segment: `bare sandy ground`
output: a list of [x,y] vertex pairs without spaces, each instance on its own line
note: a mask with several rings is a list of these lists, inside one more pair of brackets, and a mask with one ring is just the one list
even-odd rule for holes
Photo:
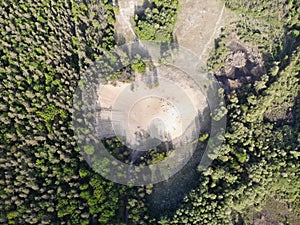
[[[138,5],[142,5],[143,4],[143,0],[119,0],[118,3],[119,8],[119,12],[114,16],[116,16],[116,20],[115,29],[117,42],[120,44],[127,43],[135,40],[137,37],[131,24],[131,21],[134,15],[135,9]],[[121,39],[124,38],[124,40]]]
[[[199,59],[204,61],[208,58],[209,52],[213,46],[214,42],[214,39],[218,37],[221,27],[225,25],[231,15],[229,11],[225,9],[223,1],[217,0],[179,0],[179,6],[180,4],[177,20],[174,30],[174,37],[180,46],[187,48],[199,56]],[[131,24],[131,21],[134,15],[135,7],[143,5],[143,0],[118,0],[119,8],[119,13],[116,14],[116,20],[115,29],[117,36],[121,36],[124,38],[123,42],[127,43],[135,40],[137,37]]]
[[[115,124],[114,133],[125,136],[125,141],[127,145],[133,148],[143,148],[147,142],[148,147],[154,147],[159,143],[151,140],[156,139],[160,142],[170,141],[181,138],[184,134],[185,138],[189,138],[189,142],[194,141],[190,139],[196,138],[195,134],[187,133],[190,132],[195,132],[201,128],[195,122],[199,111],[203,111],[207,104],[205,95],[188,75],[176,68],[165,66],[157,66],[158,78],[159,84],[156,86],[151,86],[143,79],[137,79],[132,83],[118,83],[115,86],[110,84],[99,87],[99,97],[98,101],[101,108],[112,109],[114,110],[103,111],[100,115],[102,121],[111,121]],[[147,71],[143,76],[152,76],[151,71]]]
[[190,50],[199,56],[199,60],[207,60],[210,51],[214,43],[214,39],[218,37],[221,27],[225,25],[227,19],[230,14],[225,8],[225,6],[223,2],[219,0],[179,0],[180,8],[178,16],[174,31],[174,36],[180,46],[184,47]]
[[[193,124],[193,120],[198,117],[198,113],[203,113],[205,108],[208,106],[205,93],[201,93],[193,81],[185,77],[186,75],[170,68],[162,67],[158,67],[158,74],[161,76],[159,80],[159,86],[149,90],[149,87],[140,82],[140,76],[137,76],[132,90],[130,84],[119,83],[115,86],[111,85],[105,85],[99,88],[99,97],[98,102],[102,108],[113,109],[101,112],[101,119],[106,120],[118,120],[123,122],[118,128],[121,134],[120,127],[126,130],[127,143],[128,147],[137,145],[139,140],[137,134],[143,135],[143,132],[149,133],[150,138],[162,140],[176,139],[177,137],[182,136],[189,138],[193,137],[192,133],[187,132],[190,124]],[[230,15],[226,10],[223,3],[219,0],[179,0],[180,4],[177,21],[175,25],[174,34],[175,41],[181,46],[189,50],[199,57],[199,60],[205,63],[208,58],[210,50],[214,44],[214,39],[218,37],[222,26],[225,26],[227,19]],[[179,175],[175,176],[167,182],[155,187],[149,201],[155,214],[159,214],[168,208],[170,208],[183,198],[185,191],[190,190],[193,182],[197,180],[197,176],[195,170],[196,159],[185,169],[180,171]],[[117,43],[119,44],[133,42],[137,37],[131,25],[131,20],[134,15],[134,7],[142,5],[143,0],[119,0],[120,13],[116,15],[116,21],[115,32],[125,38]],[[167,80],[175,86],[170,86],[163,84],[163,80]],[[138,93],[146,94],[148,90],[148,97],[140,98]],[[199,127],[195,127],[200,131],[201,123]],[[181,89],[184,93],[180,92]]]
[[[184,74],[174,70],[172,68],[158,67],[159,81],[159,85],[151,88],[139,80],[137,75],[134,84],[135,88],[132,90],[132,84],[121,83],[119,82],[115,86],[110,84],[102,86],[99,90],[99,103],[101,108],[110,109],[101,113],[101,120],[113,121],[118,123],[117,129],[120,135],[125,135],[127,144],[133,147],[139,145],[140,139],[154,138],[164,141],[168,141],[180,137],[193,122],[196,117],[198,112],[202,112],[207,106],[206,97],[194,85],[193,81]],[[175,39],[179,45],[193,52],[199,57],[199,61],[204,61],[208,58],[208,54],[215,38],[217,37],[227,15],[224,5],[220,0],[180,0],[180,8],[177,21],[175,25],[174,34]],[[142,5],[143,0],[119,0],[119,13],[116,14],[116,23],[115,28],[117,35],[124,38],[123,42],[127,43],[136,39],[136,35],[132,26],[131,21],[134,14],[135,7]],[[118,99],[122,99],[121,103]]]

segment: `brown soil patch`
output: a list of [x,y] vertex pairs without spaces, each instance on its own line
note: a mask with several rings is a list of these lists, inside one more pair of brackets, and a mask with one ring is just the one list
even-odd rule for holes
[[300,224],[300,220],[299,216],[291,210],[289,206],[285,203],[278,201],[272,198],[270,198],[267,203],[260,212],[253,212],[252,217],[248,222],[254,225],[283,225],[287,224],[294,225],[298,225]]
[[255,47],[243,45],[238,39],[234,38],[230,38],[230,41],[226,42],[226,46],[229,51],[227,55],[223,60],[225,65],[221,67],[220,70],[215,73],[216,76],[227,93],[228,92],[241,88],[245,84],[253,82],[259,78],[260,76],[264,74],[264,65],[262,56],[258,50]]

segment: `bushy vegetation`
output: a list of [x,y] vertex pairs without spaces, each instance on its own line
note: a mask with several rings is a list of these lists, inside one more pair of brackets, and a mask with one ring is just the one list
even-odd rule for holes
[[178,7],[178,0],[150,0],[149,2],[145,3],[141,10],[137,10],[134,20],[134,27],[137,34],[140,39],[145,40],[152,40],[160,42],[171,42],[173,39],[173,29],[176,19],[176,15]]
[[[263,116],[269,110],[277,111],[279,107],[284,107],[287,112],[290,105],[295,106],[299,90],[299,67],[294,65],[299,65],[299,48],[290,56],[289,65],[278,74],[275,82],[257,95],[254,86],[258,85],[259,81],[227,96],[228,100],[229,122],[225,142],[221,149],[221,154],[209,169],[202,172],[202,177],[199,181],[199,187],[190,193],[186,198],[180,209],[168,221],[172,224],[230,224],[233,216],[236,212],[243,213],[252,205],[259,211],[267,196],[272,196],[297,205],[300,201],[298,176],[299,170],[299,131],[296,124],[269,122]],[[296,221],[286,220],[292,224],[297,224]],[[293,210],[299,210],[298,206]],[[278,197],[284,195],[283,199]]]
[[300,66],[299,29],[297,10],[299,6],[296,1],[259,1],[255,3],[247,1],[226,1],[226,6],[240,13],[240,18],[224,28],[220,37],[216,41],[216,45],[208,64],[211,71],[226,76],[223,69],[226,65],[226,58],[232,50],[229,41],[236,40],[240,45],[234,47],[247,51],[245,46],[251,46],[258,49],[265,66],[253,81],[244,83],[238,89],[229,91],[226,95],[228,114],[228,126],[225,138],[225,142],[220,151],[221,153],[208,170],[202,172],[198,187],[187,195],[181,207],[172,215],[160,219],[159,224],[245,224],[249,208],[255,209],[259,212],[269,198],[273,198],[289,204],[296,217],[290,218],[282,218],[281,222],[285,224],[299,224],[299,208],[300,197],[299,186],[299,109],[299,82]]
[[272,1],[260,0],[253,2],[254,1],[236,0],[225,0],[226,6],[231,9],[235,11],[244,13],[253,16],[253,17],[266,20],[271,23],[281,23],[285,24],[287,29],[291,29],[292,31],[294,28],[296,33],[299,28],[300,24],[299,17],[299,2],[295,0],[290,0],[282,1],[284,0]]
[[[203,171],[199,169],[200,177],[195,188],[189,192],[174,212],[163,211],[159,216],[151,214],[146,197],[151,194],[153,186],[141,187],[128,187],[108,181],[92,170],[82,158],[75,140],[71,117],[73,110],[73,95],[81,77],[96,58],[114,47],[114,8],[107,0],[73,1],[29,1],[0,1],[0,181],[0,224],[155,224],[240,224],[240,217],[247,216],[248,210],[254,208],[259,211],[269,198],[288,203],[291,209],[299,218],[300,208],[299,176],[300,172],[299,163],[300,119],[299,82],[300,62],[298,1],[226,1],[226,6],[242,16],[225,27],[208,62],[209,69],[216,74],[224,69],[227,57],[231,52],[228,42],[233,38],[243,46],[257,48],[265,67],[251,82],[243,82],[240,87],[226,92],[228,116],[228,127],[221,153],[208,170]],[[178,7],[178,1],[164,0],[150,0],[143,10],[138,10],[134,19],[135,31],[141,39],[170,43]],[[146,68],[145,63],[138,59],[124,72],[106,78],[130,80],[132,71],[143,73]],[[113,154],[117,155],[120,142],[107,140],[106,144]],[[161,161],[165,155],[155,153],[144,160]],[[297,225],[299,221],[291,221],[287,218],[283,223]],[[87,152],[94,152],[93,146],[87,146],[83,149]],[[121,160],[128,160],[127,155],[119,155]],[[199,141],[204,141],[208,136],[203,136]]]
[[111,5],[98,1],[92,1],[88,3],[72,1],[0,1],[0,8],[1,13],[0,20],[1,45],[0,50],[0,85],[1,95],[0,106],[1,110],[0,121],[0,166],[1,170],[0,191],[0,224],[86,224],[95,223],[106,224],[111,223],[116,224],[120,221],[119,212],[121,197],[124,188],[107,181],[87,167],[81,158],[73,136],[73,129],[71,124],[72,98],[80,76],[93,60],[104,51],[114,47],[113,29],[114,21],[114,16]]

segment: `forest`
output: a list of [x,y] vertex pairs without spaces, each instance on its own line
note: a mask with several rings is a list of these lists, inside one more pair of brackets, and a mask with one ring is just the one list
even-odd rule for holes
[[[207,68],[219,82],[226,101],[227,115],[227,127],[223,143],[211,166],[204,171],[199,167],[194,168],[197,180],[193,180],[191,186],[185,189],[181,199],[175,201],[174,206],[165,208],[150,200],[159,189],[158,184],[143,186],[129,186],[118,184],[104,178],[87,165],[74,137],[74,128],[72,123],[73,97],[81,77],[99,56],[115,48],[114,24],[118,7],[109,0],[59,0],[55,1],[43,0],[0,1],[0,182],[0,224],[99,224],[103,225],[178,224],[206,224],[210,225],[231,224],[277,224],[300,225],[300,168],[299,164],[300,120],[299,80],[300,76],[300,37],[299,0],[256,1],[224,0],[226,9],[239,15],[223,28],[218,38],[214,40],[214,45],[207,63]],[[177,13],[180,8],[180,1],[164,0],[149,0],[134,16],[132,24],[139,39],[155,41],[164,44],[174,41],[173,31]],[[122,147],[117,138],[104,142],[113,154]],[[129,68],[124,68],[128,72],[136,71],[144,72],[146,65],[138,60]],[[154,162],[165,156],[156,152],[149,157]],[[108,79],[124,79],[112,74]],[[208,135],[200,137],[203,145]]]

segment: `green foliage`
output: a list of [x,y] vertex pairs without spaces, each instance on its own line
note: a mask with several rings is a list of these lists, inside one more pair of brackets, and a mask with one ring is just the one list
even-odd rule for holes
[[13,219],[18,217],[18,213],[16,212],[9,212],[7,215],[8,220],[11,220],[9,221],[13,220]]
[[91,145],[87,145],[85,146],[84,147],[84,151],[86,154],[90,154],[90,155],[94,153],[94,147]]
[[247,153],[245,152],[240,153],[242,152],[240,152],[239,152],[235,153],[235,154],[239,162],[243,164],[244,163],[246,162],[247,157]]
[[[0,101],[0,155],[1,167],[0,190],[1,195],[0,208],[0,224],[89,224],[91,220],[102,220],[101,224],[116,224],[120,222],[118,215],[120,196],[124,195],[122,188],[97,176],[93,179],[99,179],[99,185],[89,181],[90,177],[96,176],[94,172],[83,163],[73,136],[74,132],[71,121],[73,102],[73,96],[80,76],[97,56],[114,46],[114,15],[112,6],[102,1],[83,1],[53,1],[0,1],[0,8],[1,13],[0,18],[0,88],[1,92]],[[93,215],[89,212],[101,210],[102,214]],[[91,147],[84,149],[91,153]],[[94,206],[92,200],[97,201]],[[91,200],[86,198],[91,195]]]
[[76,1],[73,1],[72,8],[75,26],[74,26],[76,37],[72,37],[72,42],[78,54],[79,64],[80,68],[87,68],[87,66],[91,65],[94,60],[105,51],[113,48],[115,44],[114,37],[114,26],[115,20],[113,6],[109,3],[105,3],[105,1],[101,1],[91,0],[93,1],[77,3]]
[[142,61],[136,61],[131,64],[131,69],[135,72],[141,73],[146,72],[146,64]]
[[178,7],[178,0],[173,1],[165,0],[159,1],[153,0],[149,0],[150,6],[142,11],[135,15],[134,22],[134,28],[136,32],[140,39],[145,40],[152,40],[160,42],[171,42],[173,39],[173,34],[172,36],[174,26],[176,19],[176,14]]
[[245,13],[250,14],[257,18],[262,18],[274,23],[282,23],[289,28],[295,27],[299,28],[300,24],[298,17],[299,7],[299,2],[293,0],[283,1],[270,1],[260,0],[253,2],[242,0],[232,0],[228,1],[226,0],[226,6],[231,9],[237,11]]
[[[244,215],[249,207],[260,209],[269,197],[286,202],[296,211],[300,208],[299,177],[300,106],[299,99],[299,21],[298,17],[299,5],[296,1],[226,1],[227,6],[243,14],[224,29],[208,64],[212,71],[217,71],[224,66],[224,59],[230,50],[226,45],[232,33],[236,34],[239,42],[258,48],[265,61],[266,70],[263,76],[237,90],[226,94],[227,106],[213,113],[214,119],[218,119],[227,113],[228,123],[224,145],[219,149],[220,154],[209,169],[203,171],[195,189],[188,193],[181,205],[172,216],[164,216],[159,220],[152,218],[147,207],[147,197],[152,191],[152,186],[142,187],[125,187],[106,180],[93,171],[82,161],[76,141],[73,137],[74,129],[71,122],[74,92],[80,77],[99,55],[114,47],[114,7],[107,1],[60,1],[0,1],[0,81],[0,167],[1,171],[0,184],[0,224],[126,224],[173,224],[229,224],[232,216],[236,212]],[[141,39],[160,41],[171,41],[179,1],[163,0],[151,0],[149,7],[134,17],[135,31]],[[131,80],[132,71],[143,73],[146,69],[146,63],[138,59],[121,74],[112,74],[112,80]],[[128,160],[129,154],[124,149],[124,143],[117,139],[105,141],[110,151],[124,161]],[[143,161],[153,163],[163,160],[166,156],[165,152],[154,151]],[[83,150],[89,154],[95,150],[88,144]],[[208,137],[207,133],[198,139],[203,143]],[[87,133],[89,129],[78,129],[79,133]]]
[[45,110],[42,112],[38,112],[36,113],[48,122],[49,121],[53,121],[56,115],[57,115],[61,112],[60,111],[55,105],[51,104],[47,106],[46,106]]

